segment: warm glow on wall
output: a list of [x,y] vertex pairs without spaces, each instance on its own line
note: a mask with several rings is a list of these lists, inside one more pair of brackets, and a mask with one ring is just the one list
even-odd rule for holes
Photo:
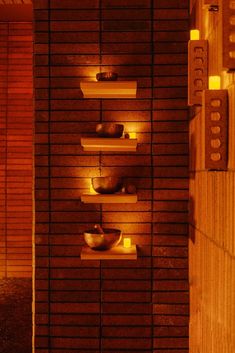
[[97,194],[97,193],[93,188],[92,181],[90,181],[90,186],[89,190],[90,194]]
[[199,30],[195,29],[191,30],[190,31],[190,40],[199,40],[200,38],[200,34]]
[[221,80],[220,76],[209,76],[209,89],[213,90],[217,90],[215,89],[219,90],[221,87]]

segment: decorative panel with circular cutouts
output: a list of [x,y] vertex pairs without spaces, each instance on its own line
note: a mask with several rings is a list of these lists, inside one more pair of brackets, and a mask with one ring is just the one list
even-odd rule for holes
[[212,170],[227,170],[227,151],[228,109],[228,101],[227,90],[205,90],[203,93],[203,109],[205,125],[205,168]]

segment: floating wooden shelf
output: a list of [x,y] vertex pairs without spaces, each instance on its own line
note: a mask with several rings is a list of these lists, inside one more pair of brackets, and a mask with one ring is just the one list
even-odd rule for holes
[[124,151],[135,152],[137,147],[137,139],[114,138],[113,138],[81,138],[81,144],[85,152],[86,151]]
[[99,251],[93,250],[90,248],[86,246],[83,247],[81,253],[81,260],[136,260],[137,258],[137,252],[136,245],[133,245],[129,248],[124,248],[123,245],[119,245],[115,247],[108,250],[103,251]]
[[137,201],[137,195],[135,194],[127,194],[123,193],[117,194],[97,194],[88,193],[81,195],[81,201],[85,203],[136,203]]
[[80,87],[83,93],[84,98],[136,98],[137,85],[137,81],[83,81],[80,83]]

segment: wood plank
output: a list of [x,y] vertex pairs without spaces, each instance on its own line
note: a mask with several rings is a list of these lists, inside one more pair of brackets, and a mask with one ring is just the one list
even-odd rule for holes
[[92,81],[81,81],[80,86],[84,96],[84,98],[136,98],[137,82],[135,81],[98,81],[100,82]]
[[137,195],[135,194],[96,194],[86,193],[81,196],[81,201],[85,203],[136,203],[137,201]]
[[137,260],[137,252],[136,245],[133,245],[129,248],[124,248],[122,244],[112,248],[108,250],[102,251],[95,251],[88,247],[83,247],[81,253],[81,260]]

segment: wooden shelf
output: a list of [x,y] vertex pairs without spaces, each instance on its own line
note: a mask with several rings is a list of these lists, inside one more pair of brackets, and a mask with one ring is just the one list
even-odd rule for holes
[[81,253],[81,260],[136,260],[137,258],[137,252],[136,245],[133,245],[129,248],[124,248],[123,245],[119,245],[115,247],[108,250],[103,251],[99,251],[93,250],[90,248],[86,246],[83,247]]
[[83,93],[84,98],[136,98],[137,85],[137,81],[81,81],[80,83],[80,87]]
[[81,138],[81,144],[85,152],[86,151],[114,151],[135,152],[137,148],[137,139],[114,138],[113,138]]
[[135,194],[127,194],[123,193],[117,194],[97,194],[87,193],[81,195],[81,201],[85,203],[136,203],[137,201],[137,195]]

